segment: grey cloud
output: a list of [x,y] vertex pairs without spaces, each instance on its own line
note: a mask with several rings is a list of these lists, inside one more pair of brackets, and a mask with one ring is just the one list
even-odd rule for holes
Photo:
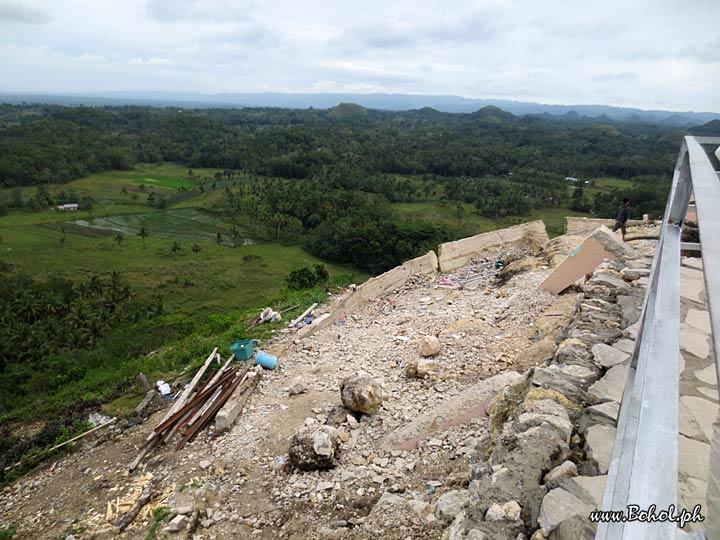
[[717,36],[714,40],[699,46],[688,47],[679,51],[678,56],[682,58],[691,58],[704,63],[720,62],[720,36]]
[[367,48],[380,49],[395,49],[413,45],[416,41],[415,37],[411,35],[412,31],[407,28],[401,28],[397,24],[387,23],[376,24],[378,25],[366,26],[360,26],[345,30],[342,35],[332,40],[329,44],[331,48],[336,49],[341,52],[352,53],[363,51]]
[[255,7],[253,1],[229,0],[146,0],[146,10],[151,17],[162,22],[199,21],[224,22],[246,20],[251,17]]
[[438,21],[428,24],[419,24],[401,25],[397,23],[387,23],[368,26],[359,26],[345,30],[341,36],[330,41],[330,47],[340,52],[351,53],[361,52],[367,49],[400,49],[414,47],[420,45],[432,45],[454,43],[466,43],[486,40],[494,35],[490,15],[483,13],[471,13],[461,17],[443,21]]
[[17,2],[10,0],[0,0],[0,20],[7,21],[11,21],[30,24],[42,24],[51,21],[52,17],[36,8]]
[[620,72],[616,73],[603,73],[592,77],[592,80],[599,82],[626,82],[634,80],[638,77],[634,74],[629,72]]

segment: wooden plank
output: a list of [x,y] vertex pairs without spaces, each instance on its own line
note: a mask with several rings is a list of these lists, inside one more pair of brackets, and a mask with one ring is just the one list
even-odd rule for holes
[[318,305],[317,303],[313,303],[310,307],[305,310],[301,315],[292,321],[289,325],[290,329],[291,328],[295,326],[308,315],[311,311],[315,309]]
[[[36,457],[45,453],[49,453],[75,441],[80,439],[113,423],[118,419],[112,418],[111,420],[93,428],[66,441],[46,450],[41,451]],[[5,468],[4,471],[8,471],[13,468],[23,464],[25,460],[24,458],[18,462]]]
[[[193,379],[183,391],[178,399],[174,403],[170,410],[166,414],[160,422],[162,424],[171,417],[185,405],[200,379],[216,356],[219,348],[215,347]],[[157,432],[152,431],[147,438],[145,443],[139,454],[128,467],[129,471],[132,472],[159,441],[159,436]]]

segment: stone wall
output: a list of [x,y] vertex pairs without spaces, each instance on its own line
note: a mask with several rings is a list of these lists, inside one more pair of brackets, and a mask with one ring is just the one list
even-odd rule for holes
[[505,246],[509,243],[525,242],[538,247],[549,240],[543,221],[539,220],[503,229],[489,232],[459,240],[442,244],[438,248],[439,267],[442,272],[449,272],[465,266],[473,256],[488,250]]

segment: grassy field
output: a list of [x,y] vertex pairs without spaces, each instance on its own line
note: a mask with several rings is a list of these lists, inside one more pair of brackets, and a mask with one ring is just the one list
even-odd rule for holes
[[[140,294],[160,294],[168,311],[200,320],[212,315],[254,306],[275,295],[285,286],[284,279],[294,268],[321,262],[298,247],[253,242],[243,227],[237,247],[233,247],[228,232],[233,223],[201,208],[210,208],[223,192],[208,192],[182,202],[176,207],[159,210],[121,193],[123,187],[131,194],[144,184],[156,192],[177,192],[178,187],[197,186],[196,180],[186,179],[187,169],[173,165],[139,166],[133,171],[115,171],[86,177],[67,184],[50,186],[51,193],[72,190],[80,196],[89,196],[100,202],[91,210],[73,213],[16,211],[0,218],[0,263],[4,271],[19,272],[42,279],[53,273],[71,279],[84,279],[95,274],[107,275],[113,271],[120,271]],[[352,281],[362,281],[367,275],[341,266],[328,264],[329,273],[346,275]],[[211,177],[215,170],[195,169],[193,177]],[[142,226],[150,233],[144,242],[137,234]],[[36,188],[25,188],[23,197],[31,197]],[[176,254],[170,250],[176,240],[181,247]],[[223,246],[216,243],[217,232],[223,234]],[[122,242],[117,242],[115,232],[122,232]],[[196,253],[191,248],[194,243],[200,250]]]
[[[143,204],[150,192],[167,196],[175,194],[181,189],[198,189],[201,182],[207,182],[218,171],[214,169],[193,169],[193,177],[188,177],[188,169],[172,164],[139,164],[131,171],[112,171],[95,174],[64,184],[50,184],[46,186],[51,194],[55,196],[62,191],[76,193],[79,198],[92,197],[96,203],[95,212],[116,212],[116,206]],[[19,188],[24,199],[30,198],[37,192],[37,186]],[[7,196],[12,189],[0,189],[0,195]]]
[[586,213],[577,212],[564,208],[547,208],[536,210],[526,216],[516,216],[495,220],[479,215],[472,204],[462,204],[463,211],[459,216],[454,203],[446,205],[432,201],[433,202],[409,203],[397,203],[392,206],[404,220],[417,221],[423,220],[441,223],[459,230],[465,235],[474,235],[510,226],[524,222],[536,220],[543,220],[551,237],[557,236],[564,233],[565,216],[590,216]]
[[617,178],[604,177],[600,178],[596,178],[592,179],[593,187],[605,189],[611,189],[615,188],[626,189],[634,187],[636,185],[633,181]]

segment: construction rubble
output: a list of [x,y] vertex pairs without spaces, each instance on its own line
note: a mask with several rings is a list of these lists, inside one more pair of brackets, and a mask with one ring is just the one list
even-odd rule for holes
[[[402,285],[339,315],[329,306],[312,306],[264,347],[279,359],[277,368],[268,372],[229,360],[201,385],[202,374],[174,401],[138,425],[112,425],[110,435],[33,472],[3,491],[0,525],[15,525],[21,538],[151,538],[163,538],[205,540],[229,538],[294,539],[592,540],[595,528],[587,516],[601,502],[627,366],[631,356],[655,241],[634,241],[631,248],[602,244],[607,253],[596,266],[555,293],[542,286],[574,252],[580,253],[587,240],[606,233],[589,231],[554,239],[542,245],[517,242],[476,253],[465,266],[446,273],[412,273]],[[301,323],[313,316],[314,334],[301,334]],[[215,421],[205,437],[196,436]],[[217,361],[215,350],[204,366]],[[641,233],[652,234],[651,223]]]

